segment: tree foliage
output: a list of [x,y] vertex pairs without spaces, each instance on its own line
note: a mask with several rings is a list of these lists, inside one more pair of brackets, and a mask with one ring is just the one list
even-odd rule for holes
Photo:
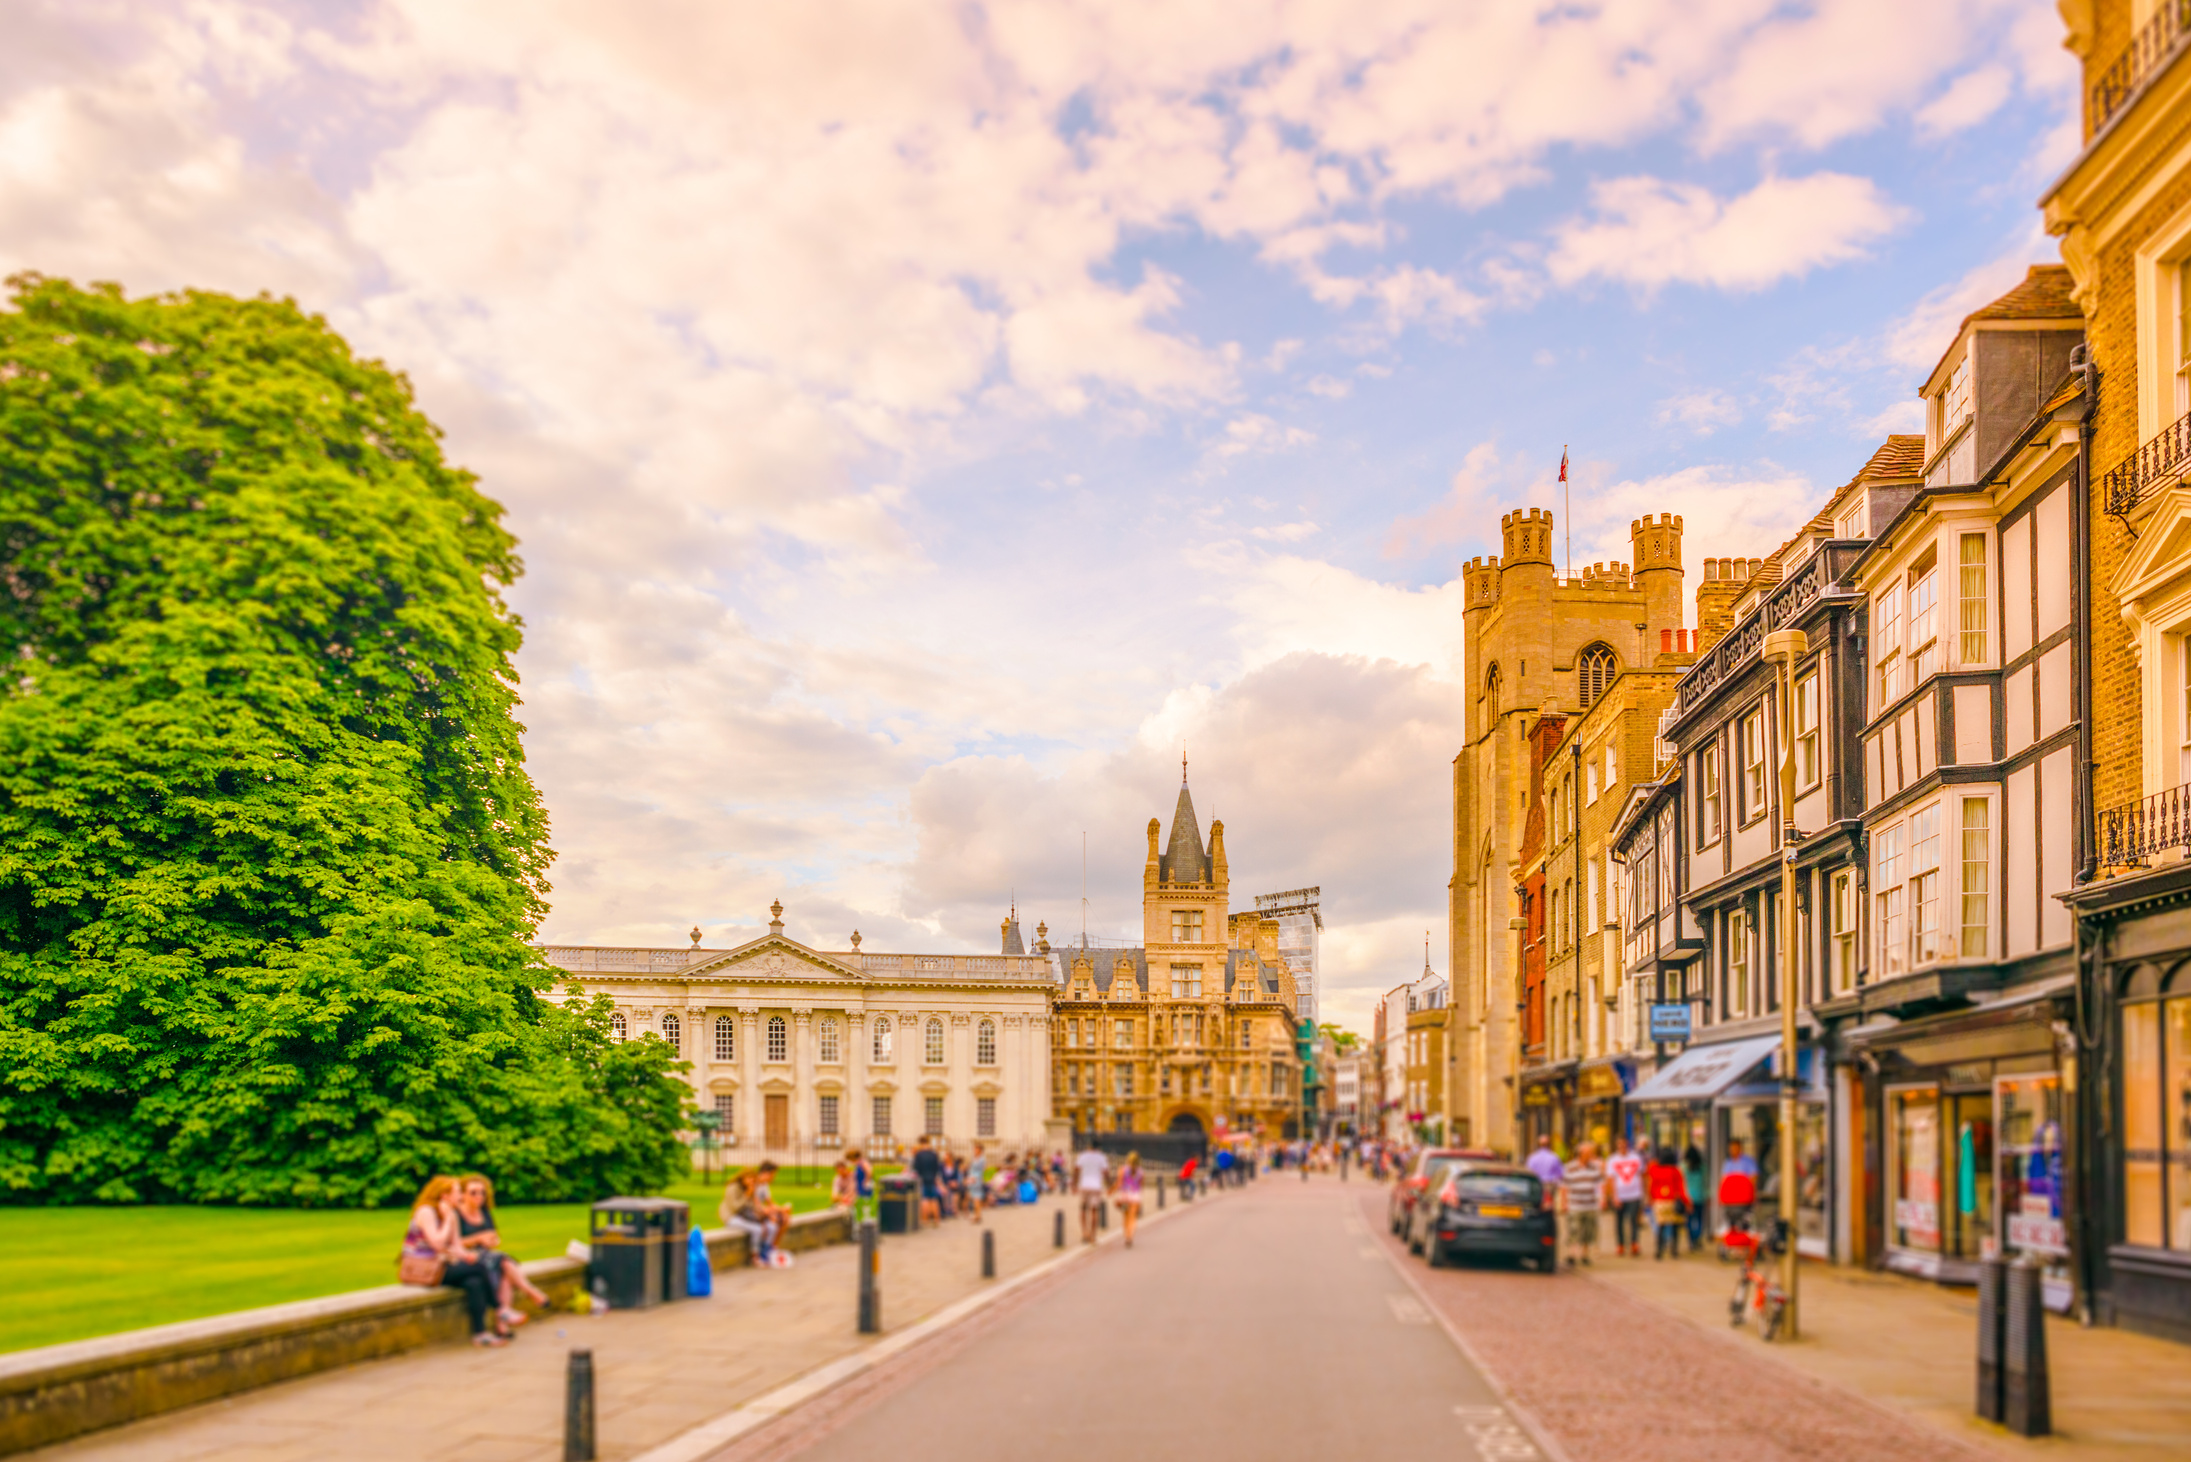
[[1332,1042],[1335,1050],[1341,1054],[1351,1053],[1361,1042],[1361,1038],[1351,1031],[1332,1023],[1319,1023],[1317,1029],[1320,1034]]
[[556,1004],[530,943],[547,894],[547,820],[523,764],[513,669],[521,627],[500,596],[521,570],[499,508],[450,464],[403,377],[352,355],[340,336],[290,303],[192,293],[128,301],[118,290],[19,276],[0,318],[0,1103],[0,1193],[21,1201],[208,1201],[347,1204],[392,1201],[432,1172],[483,1166],[510,1197],[581,1197],[662,1183],[675,1165],[683,1089],[661,1042],[610,1043],[603,1003]]

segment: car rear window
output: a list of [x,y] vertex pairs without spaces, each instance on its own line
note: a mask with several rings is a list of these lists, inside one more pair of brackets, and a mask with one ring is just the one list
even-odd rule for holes
[[1476,1201],[1515,1202],[1534,1204],[1541,1202],[1540,1181],[1532,1175],[1475,1172],[1461,1174],[1456,1181],[1456,1190],[1461,1197]]
[[1430,1190],[1434,1192],[1455,1165],[1455,1159],[1430,1159],[1425,1166],[1423,1175]]

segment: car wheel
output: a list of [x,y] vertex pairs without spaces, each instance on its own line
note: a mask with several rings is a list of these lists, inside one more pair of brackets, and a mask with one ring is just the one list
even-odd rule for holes
[[1425,1251],[1423,1241],[1416,1236],[1414,1225],[1410,1224],[1406,1237],[1406,1247],[1411,1254],[1421,1254]]
[[1433,1269],[1446,1267],[1446,1259],[1442,1244],[1433,1241],[1427,1244],[1425,1254],[1427,1266]]

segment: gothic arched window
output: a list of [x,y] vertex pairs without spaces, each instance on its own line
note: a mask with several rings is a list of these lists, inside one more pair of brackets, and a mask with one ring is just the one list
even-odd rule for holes
[[730,1061],[735,1059],[735,1016],[718,1016],[714,1023],[714,1056],[717,1061]]
[[1578,706],[1587,709],[1609,688],[1616,669],[1615,657],[1611,649],[1602,644],[1596,644],[1584,651],[1577,664]]
[[888,1064],[894,1061],[894,1041],[891,1021],[886,1017],[877,1017],[874,1023],[872,1039],[871,1060],[878,1064]]
[[937,1019],[931,1019],[926,1023],[924,1043],[924,1062],[930,1065],[942,1065],[945,1060],[945,1040],[943,1023]]
[[994,1022],[984,1018],[977,1027],[975,1061],[977,1065],[988,1066],[996,1064],[996,1028]]
[[771,1062],[782,1062],[788,1059],[788,1031],[785,1019],[781,1015],[769,1017],[766,1029],[766,1059]]
[[1499,666],[1494,662],[1489,668],[1486,674],[1484,695],[1487,718],[1497,716],[1502,682]]

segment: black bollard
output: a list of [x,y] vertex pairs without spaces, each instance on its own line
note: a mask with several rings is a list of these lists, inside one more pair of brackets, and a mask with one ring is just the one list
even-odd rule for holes
[[1098,1226],[1099,1230],[1108,1230],[1109,1201],[1104,1201],[1098,1204],[1099,1222]]
[[996,1276],[994,1230],[985,1228],[982,1235],[981,1254],[981,1276],[985,1279],[992,1279]]
[[1160,1174],[1156,1181],[1157,1206],[1161,1211],[1165,1206],[1166,1201],[1165,1192],[1165,1180]]
[[860,1224],[858,1230],[859,1257],[858,1272],[857,1328],[859,1334],[875,1334],[880,1332],[880,1300],[878,1282],[879,1260],[877,1249],[877,1226],[873,1219]]
[[2005,1336],[2005,1294],[2007,1266],[2001,1258],[1982,1259],[1979,1265],[1977,1292],[1978,1315],[1976,1413],[1980,1418],[1997,1423],[2003,1420],[2003,1385],[2002,1354]]
[[1066,1223],[1065,1214],[1062,1207],[1054,1213],[1054,1247],[1061,1249],[1065,1246],[1066,1238]]
[[564,1462],[592,1462],[596,1455],[594,1372],[590,1349],[574,1349],[569,1352],[567,1370]]
[[2045,1315],[2040,1267],[2027,1258],[2008,1268],[2003,1385],[2004,1397],[2003,1422],[2010,1431],[2027,1437],[2051,1434],[2050,1385],[2044,1327]]

